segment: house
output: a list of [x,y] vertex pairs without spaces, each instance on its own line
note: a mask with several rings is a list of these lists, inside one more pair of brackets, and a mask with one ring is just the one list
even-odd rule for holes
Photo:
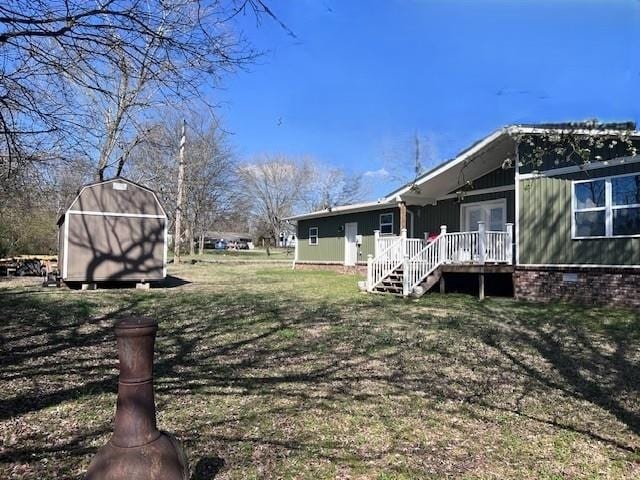
[[484,296],[485,280],[497,274],[510,276],[516,298],[542,301],[561,299],[583,302],[640,306],[640,156],[635,153],[640,137],[634,123],[604,124],[589,122],[580,124],[513,125],[499,129],[456,156],[377,201],[337,207],[290,217],[297,225],[296,264],[367,266],[366,291],[404,295],[420,295],[437,284],[446,292],[445,278],[456,271],[478,279],[477,290]]
[[150,189],[126,179],[120,177],[84,185],[58,222],[58,264],[61,279],[68,283],[88,283],[112,281],[143,282],[161,280],[166,277],[167,249],[167,216],[155,193]]

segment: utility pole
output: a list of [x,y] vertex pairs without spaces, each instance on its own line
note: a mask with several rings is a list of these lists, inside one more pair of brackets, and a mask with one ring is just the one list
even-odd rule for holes
[[186,139],[186,120],[183,119],[182,124],[178,163],[177,196],[176,203],[175,226],[174,253],[174,264],[180,264],[180,251],[181,229],[182,212],[183,192],[184,170],[184,154]]

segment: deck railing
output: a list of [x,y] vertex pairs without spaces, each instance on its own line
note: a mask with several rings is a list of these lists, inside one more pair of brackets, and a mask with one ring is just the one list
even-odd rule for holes
[[369,256],[368,263],[367,290],[371,291],[393,272],[403,265],[403,295],[408,295],[429,275],[442,264],[471,264],[502,263],[511,264],[513,260],[513,224],[506,224],[506,231],[486,231],[484,222],[479,222],[478,231],[464,232],[447,232],[446,226],[442,226],[440,234],[430,242],[420,239],[407,239],[404,228],[400,237],[381,237],[376,233],[375,239],[376,257]]
[[383,237],[379,239],[376,238],[376,251],[378,252],[375,258],[369,255],[367,265],[367,290],[371,291],[388,276],[402,264],[405,250],[405,237]]

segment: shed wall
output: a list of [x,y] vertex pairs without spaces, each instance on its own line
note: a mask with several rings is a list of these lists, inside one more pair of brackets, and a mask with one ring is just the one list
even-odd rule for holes
[[68,214],[69,230],[67,270],[66,281],[128,281],[159,280],[164,278],[164,250],[165,218],[131,218],[119,216],[109,216]]
[[[165,215],[155,196],[152,192],[123,180],[114,180],[103,183],[92,185],[83,188],[81,193],[71,206],[69,210],[82,211],[127,213],[143,214],[146,215]],[[126,190],[119,190],[113,187],[118,184],[126,185]]]

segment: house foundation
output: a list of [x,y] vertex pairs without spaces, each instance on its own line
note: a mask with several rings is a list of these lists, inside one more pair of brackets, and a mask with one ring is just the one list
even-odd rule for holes
[[513,275],[514,289],[514,296],[520,300],[546,302],[558,300],[589,305],[605,305],[640,308],[640,269],[617,267],[588,268],[582,267],[517,267]]

